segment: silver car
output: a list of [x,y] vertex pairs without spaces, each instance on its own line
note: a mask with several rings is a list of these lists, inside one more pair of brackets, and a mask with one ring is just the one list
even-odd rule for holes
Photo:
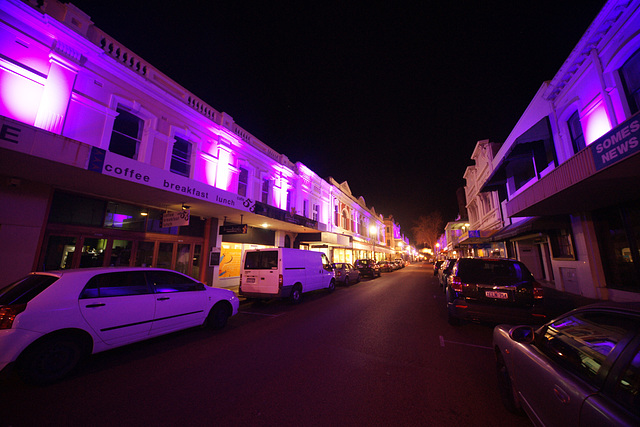
[[536,330],[530,326],[517,326],[499,325],[494,330],[493,336],[498,382],[503,402],[511,412],[526,412],[534,425],[555,426],[640,426],[640,303],[598,303],[577,309],[563,315]]
[[335,263],[334,266],[336,284],[337,283],[343,284],[348,287],[351,283],[355,283],[360,282],[361,275],[360,271],[348,263]]

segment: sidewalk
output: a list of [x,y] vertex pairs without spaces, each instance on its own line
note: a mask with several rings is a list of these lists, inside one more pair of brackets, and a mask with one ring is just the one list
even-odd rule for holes
[[550,285],[552,284],[541,283],[544,288],[544,304],[547,310],[548,315],[552,318],[567,312],[573,309],[586,305],[598,302],[600,300],[588,298],[583,296],[557,290]]

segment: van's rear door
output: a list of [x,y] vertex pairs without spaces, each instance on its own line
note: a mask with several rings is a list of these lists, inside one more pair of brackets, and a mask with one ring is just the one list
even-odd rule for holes
[[264,251],[250,251],[246,252],[242,280],[242,292],[276,295],[279,291],[278,250],[266,250]]

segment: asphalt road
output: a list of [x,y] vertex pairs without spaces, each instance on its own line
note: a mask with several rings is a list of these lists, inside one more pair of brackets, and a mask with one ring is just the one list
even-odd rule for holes
[[492,325],[468,324],[455,328],[447,324],[444,296],[432,274],[431,264],[418,264],[334,291],[307,294],[299,306],[283,301],[242,304],[240,314],[231,319],[226,329],[215,332],[196,328],[92,356],[73,376],[59,383],[43,387],[24,385],[13,374],[0,380],[0,426],[16,426],[352,426],[530,426],[528,418],[512,415],[501,405],[497,389],[491,345]]

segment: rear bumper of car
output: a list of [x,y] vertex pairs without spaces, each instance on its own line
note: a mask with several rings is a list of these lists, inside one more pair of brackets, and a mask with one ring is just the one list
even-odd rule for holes
[[474,320],[501,323],[526,324],[539,324],[544,323],[547,319],[545,311],[541,302],[532,306],[516,306],[496,305],[476,302],[463,299],[455,299],[447,304],[449,312],[453,317],[466,320]]

